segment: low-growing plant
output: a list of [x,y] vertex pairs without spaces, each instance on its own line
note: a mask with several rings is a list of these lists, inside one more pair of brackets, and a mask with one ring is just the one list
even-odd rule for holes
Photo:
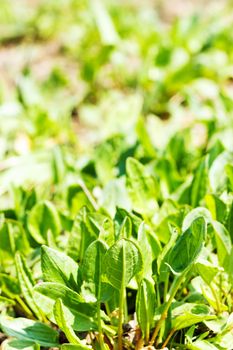
[[200,15],[177,19],[164,27],[150,6],[144,10],[132,4],[100,1],[41,1],[30,11],[23,5],[2,0],[4,11],[0,15],[3,28],[0,39],[6,50],[19,43],[34,52],[31,42],[36,39],[39,51],[43,50],[42,61],[49,62],[49,50],[44,45],[55,47],[51,67],[45,77],[37,76],[40,59],[34,64],[29,56],[17,77],[0,86],[0,328],[5,338],[1,345],[2,350],[58,348],[62,350],[109,350],[152,349],[231,350],[233,342],[233,304],[232,300],[233,268],[233,220],[232,87],[232,18],[227,4],[216,16]]

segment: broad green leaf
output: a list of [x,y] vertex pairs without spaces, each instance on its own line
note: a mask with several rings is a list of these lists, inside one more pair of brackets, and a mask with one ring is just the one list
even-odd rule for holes
[[68,288],[61,284],[55,283],[46,282],[34,287],[33,294],[38,306],[52,322],[55,322],[54,314],[53,312],[55,303],[57,299],[61,299],[64,306],[64,311],[66,315],[67,320],[74,330],[81,331],[96,329],[96,324],[94,319],[96,311],[96,306],[92,303],[86,303],[84,299],[77,293]]
[[229,233],[225,227],[225,226],[218,222],[213,220],[212,223],[213,228],[214,230],[216,243],[218,256],[220,266],[223,266],[224,268],[225,261],[227,264],[227,260],[231,252],[231,246],[232,246],[231,242],[231,238],[229,234]]
[[39,344],[46,347],[56,347],[59,345],[58,336],[58,332],[47,325],[42,323],[27,319],[23,318],[15,318],[15,319],[5,316],[0,316],[0,327],[8,336],[15,337],[18,339],[31,341]]
[[222,222],[225,220],[226,214],[226,206],[224,202],[214,194],[209,194],[205,196],[205,200],[207,207],[209,210],[212,216],[213,220],[218,220],[216,221]]
[[142,276],[145,277],[151,277],[152,273],[152,261],[157,258],[161,249],[160,243],[156,236],[148,226],[143,222],[140,226],[138,232],[137,242],[140,247],[141,252],[143,257],[143,261],[147,263],[143,265],[143,269]]
[[39,350],[40,348],[40,346],[31,341],[24,340],[8,339],[1,344],[1,349],[4,350]]
[[14,202],[15,212],[17,213],[17,217],[21,219],[22,217],[22,220],[25,216],[26,211],[31,210],[32,207],[36,204],[36,200],[37,200],[35,188],[31,189],[25,188],[18,186],[12,185],[12,190],[14,198]]
[[76,335],[70,324],[68,319],[66,319],[66,314],[64,310],[64,306],[61,299],[57,299],[54,305],[54,310],[53,310],[56,323],[59,327],[65,334],[69,342],[73,343],[74,344],[82,345],[81,341]]
[[100,231],[95,222],[91,220],[92,214],[88,211],[86,207],[83,207],[78,214],[74,221],[71,233],[69,237],[67,249],[67,254],[75,260],[80,259],[78,260],[82,261],[85,251],[91,242],[97,239]]
[[105,243],[99,240],[96,240],[90,244],[85,253],[83,261],[81,267],[81,273],[83,282],[82,289],[82,293],[86,299],[88,295],[93,296],[96,300],[100,301],[102,292],[103,285],[102,280],[102,276],[104,268],[103,259],[108,247]]
[[195,263],[195,267],[197,272],[208,285],[212,282],[214,278],[218,273],[220,270],[221,269],[217,266],[215,266],[208,261],[209,260],[200,259]]
[[43,274],[43,278],[45,282],[51,282],[60,283],[72,289],[77,290],[78,288],[78,270],[79,268],[77,263],[71,258],[65,254],[54,249],[50,248],[46,246],[42,246],[41,251],[41,265]]
[[185,216],[184,221],[183,219],[182,230],[183,232],[187,230],[191,225],[193,221],[200,217],[203,217],[205,220],[207,224],[212,222],[212,217],[210,211],[203,207],[196,207],[196,208],[192,210]]
[[88,197],[84,191],[80,184],[73,184],[68,187],[67,194],[67,203],[71,212],[72,216],[77,214],[77,213],[83,206],[87,206],[90,210],[93,210],[93,207]]
[[161,242],[167,244],[169,241],[171,237],[171,232],[170,225],[173,225],[179,231],[187,211],[187,207],[185,206],[179,208],[177,204],[173,201],[170,199],[166,199],[163,203],[159,211],[159,214],[155,221],[155,230],[156,234]]
[[132,206],[134,210],[146,216],[153,216],[158,209],[157,199],[158,195],[158,189],[156,185],[155,181],[151,175],[147,174],[146,169],[140,162],[133,158],[128,158],[126,163],[127,179],[127,188],[132,202]]
[[180,306],[179,306],[172,310],[172,328],[178,330],[189,327],[195,324],[208,320],[215,319],[216,317],[215,315],[211,315],[211,311],[210,308],[203,304],[184,303]]
[[201,200],[203,199],[206,193],[208,184],[208,157],[205,157],[200,163],[193,175],[194,177],[191,186],[191,203],[192,207],[195,207],[199,205]]
[[115,239],[114,224],[112,219],[107,217],[106,217],[103,222],[101,228],[100,227],[99,239],[103,241],[108,245],[110,246],[115,243]]
[[214,160],[210,168],[209,173],[209,179],[212,190],[214,193],[222,191],[226,188],[227,184],[227,176],[225,168],[226,165],[232,163],[232,154],[229,153],[231,152],[224,151]]
[[134,214],[129,212],[122,208],[117,207],[116,209],[116,213],[114,217],[114,223],[115,237],[116,241],[120,235],[120,231],[122,227],[123,222],[125,218],[125,217],[129,217],[131,221],[132,225],[132,236],[136,237],[140,226],[143,220]]
[[3,266],[7,264],[13,263],[14,257],[16,251],[20,251],[24,253],[24,254],[28,254],[30,249],[29,244],[27,240],[26,234],[21,224],[15,221],[11,221],[7,219],[3,219],[0,223],[0,235],[1,239],[0,250],[0,261]]
[[46,242],[47,230],[51,230],[55,238],[58,235],[61,229],[61,225],[60,220],[58,213],[56,209],[52,203],[48,201],[39,202],[34,206],[29,214],[28,221],[28,228],[30,233],[37,243],[42,244],[48,243]]
[[[124,139],[120,136],[116,135],[108,139],[104,142],[98,145],[95,150],[95,169],[99,180],[105,187],[105,197],[108,192],[108,189],[112,190],[113,197],[115,197],[114,186],[119,188],[120,182],[115,181],[116,169],[118,160],[125,147],[124,143]],[[107,202],[111,202],[108,198]],[[113,182],[110,181],[113,180]]]
[[194,350],[219,350],[219,348],[214,345],[206,340],[197,340],[191,344],[187,345],[187,349]]
[[11,298],[14,299],[18,296],[19,296],[21,292],[18,280],[12,276],[9,275],[5,273],[0,273],[0,285],[1,289],[5,294],[6,295]]
[[155,310],[155,305],[156,293],[155,295],[154,285],[151,281],[147,279],[143,279],[140,284],[139,287],[137,294],[136,301],[136,314],[139,325],[142,331],[143,337],[145,338],[146,342],[149,340],[150,331],[151,327],[152,329]]
[[126,238],[130,239],[132,235],[132,222],[130,218],[131,217],[126,216],[123,221],[120,227],[119,237],[117,237],[117,239]]
[[30,308],[33,312],[38,318],[41,321],[43,317],[41,312],[34,300],[33,295],[33,287],[35,284],[34,279],[33,281],[32,275],[26,264],[26,262],[24,258],[19,254],[21,253],[17,253],[15,257],[15,262],[17,273],[18,279],[22,294],[23,294],[25,300]]
[[157,274],[159,275],[159,279],[160,281],[164,281],[168,278],[170,271],[169,267],[167,266],[167,262],[169,254],[175,243],[177,239],[178,233],[176,229],[173,228],[175,227],[170,226],[170,229],[172,233],[171,237],[169,241],[163,248],[156,261],[156,276]]
[[183,272],[186,268],[191,267],[193,263],[198,256],[200,252],[203,245],[205,234],[206,236],[206,225],[205,221],[203,217],[199,217],[193,221],[190,227],[183,233],[181,235],[177,240],[174,246],[171,250],[169,254],[168,261],[169,266],[171,267],[174,272],[179,273]]
[[119,290],[123,287],[122,286],[126,287],[127,285],[134,276],[142,270],[143,266],[142,255],[137,245],[133,242],[129,240],[125,239],[121,239],[114,244],[107,252],[104,259],[105,273],[108,279],[112,286]]

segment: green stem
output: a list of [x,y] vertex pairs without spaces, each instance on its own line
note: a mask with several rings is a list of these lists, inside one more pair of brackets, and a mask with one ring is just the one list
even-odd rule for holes
[[218,298],[218,296],[211,282],[209,286],[214,297],[216,302],[217,313],[218,315],[221,311],[221,307],[220,302]]
[[104,347],[103,333],[101,321],[101,304],[99,300],[97,303],[97,314],[98,328],[99,338],[99,342],[101,350],[104,350],[105,346]]
[[32,312],[31,311],[21,298],[18,296],[17,295],[16,299],[18,303],[21,307],[23,311],[24,311],[26,316],[33,318],[34,317]]
[[128,321],[128,310],[127,299],[126,292],[125,290],[124,305],[124,322],[127,323]]
[[184,276],[186,273],[185,271],[184,273],[174,280],[171,290],[170,296],[166,304],[159,320],[154,331],[151,339],[149,343],[150,346],[154,346],[153,345],[158,334],[160,330],[163,323],[167,316],[167,313],[177,292],[183,280]]
[[160,295],[159,285],[158,281],[156,284],[156,288],[157,302],[158,308],[161,304]]
[[176,331],[176,330],[177,329],[173,328],[168,335],[163,344],[161,348],[161,349],[165,348],[169,341]]
[[169,274],[166,278],[165,282],[164,283],[164,289],[163,302],[166,303],[167,299],[168,286],[169,278]]
[[110,303],[106,302],[105,303],[106,312],[109,318],[111,319],[112,317],[111,318],[111,313],[110,309],[109,304]]
[[122,334],[123,336],[122,326],[124,318],[124,305],[125,289],[124,284],[123,282],[121,287],[120,294],[119,311],[119,315],[118,332],[118,350],[122,350]]

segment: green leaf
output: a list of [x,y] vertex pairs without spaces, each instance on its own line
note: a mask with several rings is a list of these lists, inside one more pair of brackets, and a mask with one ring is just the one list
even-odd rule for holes
[[30,308],[33,312],[38,318],[40,320],[44,319],[40,310],[34,300],[33,295],[33,287],[35,283],[33,280],[31,273],[26,264],[25,259],[19,254],[21,253],[16,253],[15,260],[16,267],[18,279],[22,294],[23,294],[25,300]]
[[168,278],[170,271],[169,267],[167,266],[167,262],[169,255],[170,252],[173,247],[174,246],[177,239],[178,233],[176,229],[173,228],[175,227],[170,226],[170,229],[172,233],[171,237],[169,241],[163,248],[156,261],[156,269],[155,273],[159,275],[159,279],[160,281],[164,281]]
[[104,259],[105,273],[109,281],[115,289],[121,290],[122,286],[126,287],[127,285],[134,276],[142,270],[143,266],[142,255],[137,245],[133,242],[129,240],[125,239],[121,239],[114,244],[107,252]]
[[132,222],[129,216],[126,216],[123,221],[120,227],[119,236],[118,238],[117,236],[117,239],[126,238],[130,239],[132,235]]
[[58,333],[57,331],[42,323],[27,319],[23,318],[18,318],[14,319],[9,317],[1,316],[0,319],[0,325],[2,329],[8,336],[15,337],[21,340],[26,340],[34,342],[46,347],[57,347],[59,344],[58,337]]
[[28,254],[30,249],[26,234],[22,226],[19,222],[12,222],[7,220],[9,219],[3,219],[3,220],[0,224],[0,235],[1,239],[0,250],[0,261],[3,266],[9,264],[13,262],[16,251],[20,251],[24,253],[24,254]]
[[75,260],[80,259],[78,260],[82,261],[85,251],[91,242],[97,239],[99,234],[99,229],[96,224],[92,219],[92,215],[85,206],[83,207],[78,214],[74,221],[71,233],[69,237],[67,251],[68,255],[72,257]]
[[222,192],[227,186],[227,177],[226,170],[225,168],[228,163],[231,164],[232,162],[232,155],[230,152],[224,151],[214,160],[210,168],[209,173],[209,179],[212,190],[215,193]]
[[148,342],[150,333],[150,329],[152,328],[155,311],[155,300],[156,296],[154,288],[154,284],[149,280],[145,278],[141,281],[137,294],[136,301],[136,314],[139,325],[142,331],[143,336],[146,342]]
[[85,253],[81,268],[81,272],[83,283],[82,288],[82,292],[85,297],[89,295],[93,295],[96,300],[101,301],[101,292],[103,288],[102,277],[104,267],[103,263],[103,259],[108,247],[105,243],[99,240],[96,240],[90,244]]
[[186,268],[191,267],[193,263],[198,256],[200,252],[203,245],[204,238],[206,234],[206,225],[205,221],[203,217],[199,217],[193,221],[190,227],[185,232],[181,234],[173,248],[171,250],[168,259],[168,263],[174,272],[179,273],[183,272]]
[[33,342],[25,340],[7,339],[1,345],[1,349],[4,350],[39,350],[40,348],[38,345]]
[[91,210],[93,210],[93,206],[89,198],[85,192],[83,188],[80,184],[73,184],[69,186],[67,192],[67,203],[69,207],[70,211],[72,215],[76,215],[80,209],[84,206],[88,207]]
[[205,200],[207,207],[209,210],[211,214],[213,219],[218,221],[220,222],[224,222],[226,215],[226,206],[224,202],[219,198],[215,195],[211,194],[209,194],[205,196]]
[[194,350],[218,350],[220,349],[211,343],[205,340],[198,340],[196,341],[191,344],[187,346],[187,349]]
[[182,230],[183,232],[187,230],[191,225],[193,221],[200,217],[203,217],[205,220],[207,224],[212,222],[212,217],[210,211],[203,207],[196,207],[196,208],[191,210],[185,217],[183,221],[182,228]]
[[160,244],[156,236],[148,226],[143,222],[140,226],[138,232],[137,242],[140,247],[143,258],[143,261],[146,261],[146,264],[143,265],[143,270],[142,275],[143,277],[147,277],[149,278],[152,274],[152,261],[157,258],[161,249]]
[[133,158],[128,158],[126,163],[127,179],[127,188],[132,202],[132,206],[134,210],[146,216],[153,216],[156,212],[158,210],[158,206],[156,198],[158,197],[158,190],[155,181],[151,175],[147,174],[146,169],[140,162]]
[[54,249],[50,248],[46,246],[41,246],[41,265],[43,274],[43,278],[45,282],[54,282],[63,284],[68,287],[77,291],[78,287],[78,270],[79,268],[77,263],[73,259],[69,257],[65,254]]
[[52,322],[55,322],[54,314],[53,312],[55,303],[57,299],[61,299],[64,306],[64,311],[69,322],[73,329],[79,331],[85,331],[93,329],[96,329],[96,324],[94,319],[96,312],[96,305],[92,303],[86,303],[84,299],[77,293],[68,288],[61,284],[55,283],[46,282],[34,287],[33,295],[37,303],[40,308]]
[[54,310],[53,310],[56,323],[59,327],[65,334],[69,342],[80,345],[82,345],[81,341],[76,335],[74,331],[69,323],[69,319],[66,318],[66,313],[64,310],[64,306],[61,299],[57,299],[54,305]]
[[47,231],[50,229],[55,238],[59,234],[61,227],[60,219],[58,213],[56,209],[52,203],[48,201],[44,201],[36,204],[32,209],[29,214],[28,221],[28,228],[30,233],[37,243],[42,244],[46,244]]
[[208,157],[205,157],[200,163],[193,175],[193,180],[191,186],[191,206],[196,207],[204,197],[206,193],[208,184]]
[[[114,217],[114,225],[115,235],[116,241],[119,236],[120,238],[120,233],[124,219],[126,218],[124,217],[129,217],[131,221],[132,225],[132,236],[136,237],[140,226],[143,220],[134,214],[129,212],[122,208],[117,207],[116,209],[116,213]],[[114,242],[112,243],[115,243],[115,239]]]
[[220,270],[221,269],[217,266],[215,266],[208,261],[209,260],[199,259],[195,264],[196,272],[197,270],[198,276],[199,274],[208,286],[211,282],[212,282],[214,278]]
[[225,262],[226,264],[229,257],[231,252],[232,243],[231,245],[231,238],[228,231],[225,227],[225,226],[218,222],[213,220],[212,225],[214,230],[218,257],[220,266],[225,266]]
[[211,320],[216,318],[216,316],[215,315],[211,315],[211,312],[209,307],[203,304],[184,303],[180,306],[177,307],[172,310],[172,328],[178,330],[189,327],[193,325],[207,320]]
[[17,279],[9,275],[4,273],[0,273],[0,286],[2,291],[9,297],[13,299],[14,299],[19,296],[21,291],[20,288],[19,283]]

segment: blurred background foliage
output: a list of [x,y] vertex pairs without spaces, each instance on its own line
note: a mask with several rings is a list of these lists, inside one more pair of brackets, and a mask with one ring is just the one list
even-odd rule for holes
[[[35,184],[42,184],[42,192],[52,191],[50,185],[59,182],[66,172],[78,177],[80,171],[86,174],[88,186],[93,181],[90,175],[97,174],[102,185],[124,172],[124,161],[128,155],[134,155],[145,163],[150,159],[157,158],[166,150],[172,160],[159,162],[161,169],[178,169],[170,186],[175,190],[182,182],[183,178],[195,169],[195,159],[203,154],[214,145],[228,151],[232,150],[233,98],[233,5],[232,1],[148,1],[130,0],[125,1],[75,0],[22,0],[16,1],[2,0],[0,13],[0,208],[9,207],[13,197],[9,195],[12,185],[26,184],[29,188]],[[114,168],[120,157],[119,170]]]

